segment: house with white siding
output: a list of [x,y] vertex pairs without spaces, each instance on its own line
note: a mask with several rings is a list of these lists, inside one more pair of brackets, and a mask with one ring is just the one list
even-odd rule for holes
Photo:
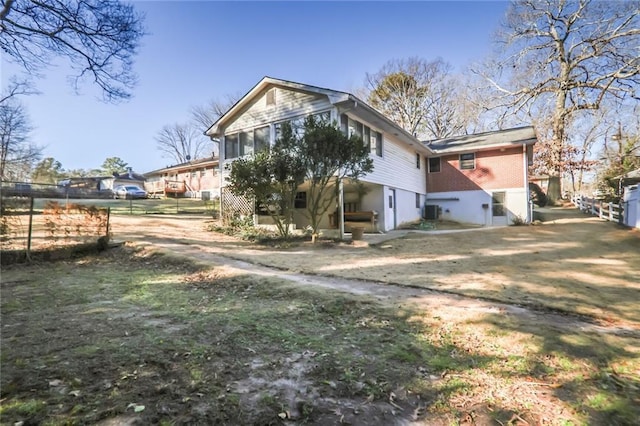
[[[425,215],[425,206],[429,201],[428,164],[431,157],[440,157],[445,154],[436,150],[452,143],[423,143],[382,114],[352,94],[344,92],[269,77],[265,77],[211,126],[205,134],[220,143],[220,179],[222,216],[232,211],[244,214],[253,214],[255,224],[269,223],[269,217],[260,215],[246,200],[240,200],[224,188],[234,159],[272,146],[278,138],[280,126],[283,122],[301,123],[307,115],[315,115],[338,124],[345,133],[359,135],[369,146],[374,170],[360,179],[360,183],[345,182],[340,193],[342,204],[336,199],[336,209],[322,218],[321,229],[347,229],[356,223],[370,232],[386,232],[407,223],[419,220]],[[297,228],[303,228],[310,224],[305,215],[306,199],[304,183],[297,194],[294,221]],[[523,206],[516,211],[528,210],[527,180],[525,175],[523,189],[525,193]],[[445,194],[445,198],[465,197],[459,195]],[[449,218],[456,221],[456,215],[451,213]],[[472,144],[467,144],[466,150],[472,149]]]

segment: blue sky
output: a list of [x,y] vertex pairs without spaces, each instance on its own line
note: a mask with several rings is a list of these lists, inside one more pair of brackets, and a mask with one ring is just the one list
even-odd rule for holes
[[[144,38],[134,67],[139,79],[130,101],[114,105],[99,102],[97,88],[85,84],[77,96],[67,82],[70,70],[62,60],[57,67],[46,70],[46,77],[35,81],[41,95],[23,98],[35,130],[32,135],[33,142],[46,147],[43,154],[59,160],[65,169],[98,168],[107,157],[119,156],[138,172],[145,172],[172,164],[157,149],[154,137],[165,124],[188,121],[190,108],[230,93],[245,93],[265,75],[351,92],[363,86],[366,72],[376,72],[388,59],[418,56],[429,60],[441,57],[459,70],[480,59],[491,51],[491,38],[508,5],[505,1],[339,2],[228,2],[206,1],[139,1],[132,4],[146,15],[145,25],[150,34]],[[1,75],[3,88],[11,75],[20,71],[3,57]]]

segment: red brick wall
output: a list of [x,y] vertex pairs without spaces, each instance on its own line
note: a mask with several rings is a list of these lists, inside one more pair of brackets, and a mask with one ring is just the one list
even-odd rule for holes
[[522,147],[507,148],[503,151],[497,150],[475,152],[475,170],[459,170],[459,154],[441,157],[441,171],[437,173],[427,173],[427,193],[438,192],[487,189],[494,189],[520,187],[524,187],[524,165]]
[[203,189],[206,190],[219,187],[219,176],[216,171],[214,174],[211,169],[207,169],[204,176],[201,176],[199,170],[194,172],[194,177],[191,172],[183,172],[178,174],[177,180],[186,182],[188,186],[187,190],[198,191]]

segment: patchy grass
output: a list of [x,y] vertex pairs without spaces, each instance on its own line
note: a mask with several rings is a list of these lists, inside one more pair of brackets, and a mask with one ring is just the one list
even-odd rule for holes
[[126,247],[82,260],[6,268],[2,277],[2,337],[1,418],[3,424],[77,424],[136,420],[145,424],[283,424],[288,421],[313,424],[389,424],[398,419],[423,421],[428,424],[482,423],[577,424],[633,424],[640,414],[639,351],[637,339],[552,329],[510,316],[474,312],[446,306],[432,310],[422,310],[410,303],[390,307],[365,298],[299,287],[276,279],[242,274],[219,266],[205,267],[166,255]]
[[255,263],[306,273],[359,279],[432,289],[486,299],[543,308],[593,317],[603,322],[640,327],[640,310],[637,303],[640,298],[640,233],[594,218],[563,221],[538,226],[497,228],[445,234],[410,233],[404,237],[371,246],[334,245],[328,246],[307,244],[274,249],[227,242],[221,247],[210,250]]

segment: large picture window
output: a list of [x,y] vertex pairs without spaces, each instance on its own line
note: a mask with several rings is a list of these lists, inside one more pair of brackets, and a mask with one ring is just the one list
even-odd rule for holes
[[254,151],[254,137],[253,132],[240,132],[240,147],[239,154],[240,156],[252,154]]
[[341,129],[349,138],[353,135],[361,137],[365,146],[369,146],[371,153],[375,153],[377,156],[382,157],[382,134],[355,120],[349,117],[345,114],[341,114]]
[[225,159],[229,159],[238,157],[239,152],[238,147],[238,134],[231,135],[225,135]]
[[[224,159],[231,159],[261,151],[269,151],[271,144],[271,126],[267,125],[255,129],[231,134],[225,135],[224,150],[225,148]],[[304,126],[305,116],[300,116],[289,121],[296,136],[301,138],[304,134]],[[319,122],[330,123],[330,111],[323,111],[325,112],[316,113],[312,116]],[[275,123],[275,135],[276,141],[281,135],[281,123]]]
[[460,154],[459,161],[460,170],[461,169],[465,170],[470,169],[474,169],[475,167],[475,154],[473,153],[467,153],[465,154]]
[[[303,138],[305,131],[305,124],[306,116],[301,116],[288,120],[280,122],[275,124],[275,140],[278,140],[281,136],[281,127],[283,123],[288,122],[291,126],[294,135],[299,138]],[[317,123],[330,123],[330,112],[328,111],[312,114]]]
[[265,151],[269,151],[270,141],[270,126],[266,126],[256,129],[255,130],[255,152]]
[[257,129],[226,135],[225,136],[225,159],[232,159],[240,156],[249,155],[262,150],[268,150],[270,145],[270,126],[266,126]]

